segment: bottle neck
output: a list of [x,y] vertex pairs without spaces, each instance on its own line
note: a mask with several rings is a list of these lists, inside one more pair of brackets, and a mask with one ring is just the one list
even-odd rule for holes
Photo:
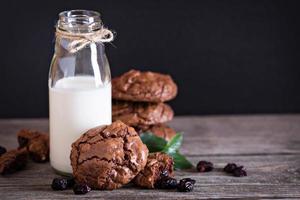
[[97,11],[81,10],[72,10],[68,11],[64,11],[59,14],[59,19],[57,24],[57,28],[63,31],[69,32],[72,33],[90,33],[94,31],[100,30],[102,26],[102,22],[100,17],[100,13],[96,12]]

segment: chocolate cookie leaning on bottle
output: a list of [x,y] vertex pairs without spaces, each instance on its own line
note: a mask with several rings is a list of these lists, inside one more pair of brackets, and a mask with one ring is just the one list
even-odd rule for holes
[[144,126],[134,127],[136,131],[140,134],[141,133],[151,133],[166,140],[167,141],[171,140],[176,134],[176,131],[168,126],[169,125],[163,124],[154,124],[156,125]]
[[112,108],[112,117],[113,121],[119,120],[130,126],[136,127],[154,125],[154,124],[163,123],[167,122],[173,119],[174,113],[171,107],[168,105],[164,103],[151,103],[139,102],[119,101],[113,101]]
[[85,184],[94,189],[106,189],[110,190],[118,188],[130,182],[145,166],[147,161],[148,151],[147,147],[143,143],[135,130],[120,121],[117,121],[107,126],[101,126],[90,129],[85,133],[76,141],[72,144],[71,157],[70,155],[73,173],[76,183],[81,184]]
[[163,102],[168,101],[174,98],[177,94],[177,86],[170,76],[168,75],[152,72],[146,71],[148,72],[143,72],[136,70],[131,70],[122,75],[113,79],[112,82],[112,98],[114,99],[130,101],[147,102]]

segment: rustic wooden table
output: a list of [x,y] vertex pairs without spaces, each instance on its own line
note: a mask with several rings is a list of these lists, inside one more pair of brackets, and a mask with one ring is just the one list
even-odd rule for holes
[[[200,160],[207,160],[213,162],[216,168],[213,172],[203,173],[180,171],[176,172],[176,178],[191,177],[197,181],[193,192],[181,193],[173,191],[138,189],[129,186],[124,188],[112,191],[93,191],[83,196],[75,196],[71,190],[63,191],[51,191],[50,184],[52,180],[56,176],[48,163],[44,164],[29,163],[25,170],[8,176],[0,177],[0,199],[73,199],[77,198],[118,199],[190,199],[213,198],[247,198],[252,199],[289,198],[300,199],[300,115],[286,115],[266,116],[239,116],[195,117],[176,117],[170,124],[173,128],[184,132],[184,144],[181,151],[195,164]],[[48,130],[48,119],[2,119],[0,123],[0,144],[9,148],[17,148],[16,131],[22,128],[31,128],[46,131]],[[235,162],[246,167],[249,176],[241,178],[232,177],[221,171],[227,162]]]

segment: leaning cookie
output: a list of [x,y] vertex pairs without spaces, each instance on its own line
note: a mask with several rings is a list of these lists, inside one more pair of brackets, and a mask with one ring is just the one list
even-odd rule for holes
[[129,183],[145,166],[147,161],[148,151],[147,147],[142,142],[136,131],[133,128],[126,125],[120,121],[117,121],[108,126],[101,126],[91,129],[85,133],[76,141],[72,144],[71,157],[71,163],[73,170],[73,175],[77,183],[81,184],[85,184],[94,189],[106,189],[110,190],[122,187],[125,184]]
[[135,127],[135,130],[139,133],[151,133],[166,140],[167,141],[171,140],[176,134],[176,131],[165,124],[154,124],[156,125],[144,126]]
[[172,109],[169,105],[162,103],[150,103],[136,102],[114,101],[112,107],[112,115],[113,121],[119,120],[130,126],[138,127],[139,126],[147,126],[159,123],[162,123],[167,122],[173,119],[174,113]]
[[168,101],[174,98],[177,94],[177,86],[170,76],[168,75],[152,72],[143,72],[135,70],[131,70],[122,75],[113,79],[112,82],[112,96],[114,99],[131,101],[146,102],[163,102]]
[[163,177],[167,176],[172,177],[173,175],[173,158],[164,153],[160,152],[157,153],[153,153],[149,154],[146,166],[145,167],[136,177],[134,180],[135,185],[146,188],[155,188],[156,183]]

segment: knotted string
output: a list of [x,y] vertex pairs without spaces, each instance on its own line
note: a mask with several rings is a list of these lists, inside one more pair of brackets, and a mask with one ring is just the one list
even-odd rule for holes
[[60,30],[59,28],[56,28],[56,38],[57,40],[66,39],[72,41],[68,44],[67,49],[70,53],[75,53],[83,48],[87,45],[91,43],[96,43],[100,42],[103,43],[110,42],[113,40],[114,36],[112,32],[112,31],[103,27],[100,30],[89,33],[72,33],[65,31]]

